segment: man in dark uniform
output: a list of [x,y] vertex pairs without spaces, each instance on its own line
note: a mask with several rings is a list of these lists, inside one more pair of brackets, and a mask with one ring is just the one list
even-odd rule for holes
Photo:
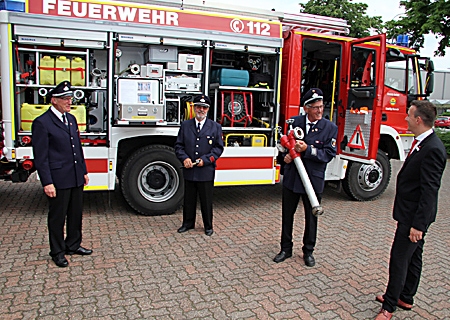
[[[50,247],[50,255],[57,266],[62,267],[69,266],[64,254],[90,255],[93,251],[81,247],[82,235],[82,220],[83,186],[88,184],[89,180],[80,139],[76,118],[70,114],[73,93],[69,81],[64,81],[48,92],[52,106],[43,114],[35,119],[32,126],[32,131],[34,162],[41,182],[49,201],[48,223]],[[64,226],[67,218],[66,236],[64,239]]]
[[[328,120],[322,118],[323,114],[323,94],[321,90],[316,88],[312,88],[305,94],[301,104],[307,114],[294,117],[293,127],[299,127],[303,129],[305,133],[304,139],[296,141],[295,150],[301,153],[301,159],[305,167],[319,202],[321,201],[321,196],[324,186],[324,179],[327,163],[331,161],[336,154],[336,148],[337,126]],[[303,256],[305,264],[310,267],[315,266],[315,261],[313,253],[316,242],[317,232],[317,224],[318,218],[312,214],[312,208],[304,187],[294,162],[288,153],[284,158],[286,164],[284,170],[283,181],[282,204],[282,218],[281,251],[273,260],[278,263],[292,256],[293,240],[293,229],[294,217],[300,198],[302,198],[305,214],[305,221],[303,241]]]
[[393,218],[398,222],[390,254],[389,271],[389,280],[385,294],[376,296],[376,300],[382,303],[382,308],[376,318],[377,320],[390,320],[397,306],[408,311],[413,307],[413,299],[418,289],[422,268],[422,256],[424,245],[424,237],[429,227],[436,219],[439,190],[443,173],[447,160],[446,150],[441,140],[432,129],[436,115],[436,108],[431,102],[424,100],[411,102],[407,117],[408,129],[414,134],[415,139],[410,152],[397,176],[396,193],[393,210]]
[[220,124],[207,118],[207,114],[210,106],[210,100],[208,96],[204,95],[198,95],[193,98],[194,106],[195,118],[182,122],[175,145],[175,152],[177,157],[183,164],[183,172],[185,185],[184,194],[183,221],[182,225],[178,230],[179,234],[195,228],[197,195],[199,195],[205,234],[210,237],[213,233],[213,226],[212,222],[213,218],[213,192],[216,162],[223,152],[223,147],[222,130]]

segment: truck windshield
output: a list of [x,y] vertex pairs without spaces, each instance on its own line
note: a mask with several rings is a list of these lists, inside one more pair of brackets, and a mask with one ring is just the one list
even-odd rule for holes
[[415,55],[406,55],[401,57],[396,57],[396,59],[388,59],[386,63],[385,85],[393,89],[403,93],[407,93],[412,99],[422,97],[426,95],[427,79],[429,79],[429,73],[425,66],[428,63],[424,63],[420,60],[430,61],[428,58],[421,58]]

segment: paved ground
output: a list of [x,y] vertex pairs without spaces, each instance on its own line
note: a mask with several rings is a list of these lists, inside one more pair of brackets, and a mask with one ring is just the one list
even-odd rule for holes
[[[391,216],[395,177],[400,163],[393,162],[395,170],[388,190],[379,200],[363,203],[353,202],[331,190],[325,192],[323,202],[325,213],[320,219],[319,242],[315,252],[317,265],[313,269],[304,266],[301,254],[302,214],[297,215],[294,257],[276,265],[272,259],[279,250],[281,186],[219,188],[215,190],[215,233],[211,238],[204,235],[199,214],[196,229],[184,234],[175,233],[181,222],[181,210],[170,216],[150,217],[138,216],[129,209],[118,191],[85,194],[84,237],[83,246],[95,249],[92,256],[68,256],[69,268],[58,268],[50,261],[46,225],[47,202],[37,181],[33,180],[23,184],[0,182],[0,319],[373,319],[380,306],[373,298],[384,291],[387,278],[388,256],[395,226]],[[426,239],[423,276],[413,311],[396,311],[394,319],[450,319],[450,209],[450,167],[444,175],[437,222],[433,224]]]

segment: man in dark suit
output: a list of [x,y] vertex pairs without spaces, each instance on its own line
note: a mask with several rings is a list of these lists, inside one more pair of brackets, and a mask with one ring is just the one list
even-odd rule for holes
[[377,296],[376,300],[382,303],[382,308],[376,318],[379,320],[390,319],[397,306],[408,311],[413,305],[413,298],[417,291],[422,269],[422,255],[424,244],[424,237],[431,223],[435,221],[437,211],[438,193],[447,157],[446,150],[442,142],[432,129],[436,115],[436,108],[430,101],[412,101],[406,119],[409,130],[414,134],[415,140],[410,152],[397,176],[396,193],[393,210],[393,218],[398,222],[390,254],[389,271],[389,280],[385,294]]
[[[295,146],[295,150],[301,153],[301,158],[313,187],[319,202],[324,188],[324,179],[327,163],[331,161],[336,154],[336,146],[337,126],[328,120],[322,118],[323,114],[323,94],[321,90],[316,88],[312,88],[305,95],[301,104],[304,108],[306,115],[293,117],[294,121],[293,126],[302,128],[306,134],[303,140],[298,140]],[[285,165],[283,177],[281,251],[273,260],[278,263],[292,256],[293,240],[293,229],[294,217],[300,198],[302,199],[305,213],[305,222],[302,251],[305,264],[310,267],[315,266],[315,260],[313,256],[314,247],[316,243],[318,218],[312,214],[312,207],[294,162],[290,155],[288,154],[284,157]]]
[[193,98],[194,106],[195,118],[182,122],[175,145],[175,152],[177,157],[183,164],[183,171],[185,187],[184,192],[183,223],[177,232],[182,233],[195,228],[197,194],[200,198],[201,210],[205,232],[207,236],[213,235],[213,226],[212,222],[213,218],[213,192],[216,162],[223,152],[223,147],[222,130],[220,124],[207,118],[207,114],[211,103],[209,97],[205,95],[198,95]]
[[[32,130],[34,162],[42,185],[49,201],[48,223],[50,247],[50,255],[57,266],[62,267],[69,266],[64,254],[90,255],[93,251],[81,247],[82,235],[82,220],[83,186],[88,184],[89,180],[80,139],[76,118],[70,114],[73,93],[69,81],[64,81],[48,92],[52,106],[43,114],[35,119],[32,126]],[[64,239],[64,225],[67,218],[66,236]]]

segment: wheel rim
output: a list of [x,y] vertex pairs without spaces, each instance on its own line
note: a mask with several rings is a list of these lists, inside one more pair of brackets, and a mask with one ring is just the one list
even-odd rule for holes
[[362,165],[359,170],[358,179],[358,183],[360,187],[366,191],[370,191],[374,190],[379,187],[382,181],[383,177],[383,173],[381,165],[377,160],[374,165]]
[[139,191],[143,197],[152,202],[163,202],[171,199],[178,189],[180,182],[179,176],[173,166],[165,162],[157,161],[147,164],[140,172],[138,178],[138,187]]

